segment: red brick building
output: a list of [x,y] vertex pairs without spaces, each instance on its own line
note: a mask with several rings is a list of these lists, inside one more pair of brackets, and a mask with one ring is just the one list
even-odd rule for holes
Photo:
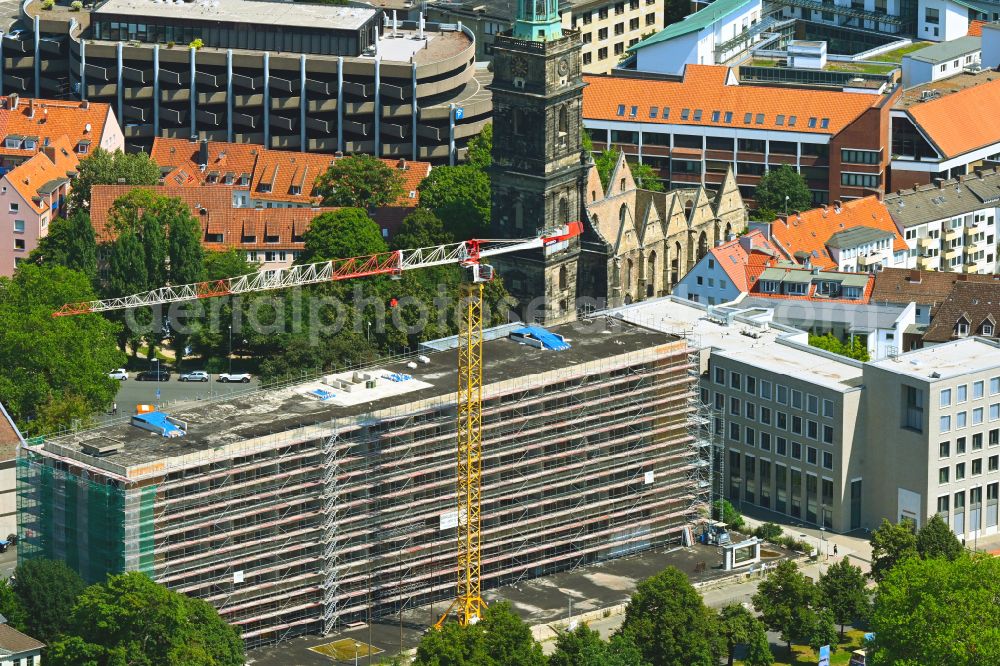
[[899,87],[848,91],[741,83],[729,67],[688,65],[682,77],[639,74],[585,77],[588,86],[584,91],[584,124],[597,150],[613,147],[623,151],[630,159],[651,165],[669,187],[718,186],[731,166],[745,201],[754,204],[754,191],[764,172],[787,163],[805,176],[816,204],[859,198],[876,192],[885,193],[890,149],[890,111],[899,94]]

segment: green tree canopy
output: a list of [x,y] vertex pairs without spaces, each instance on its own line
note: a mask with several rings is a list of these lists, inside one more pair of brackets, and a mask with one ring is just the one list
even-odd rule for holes
[[840,634],[843,638],[845,625],[859,618],[867,617],[869,602],[865,576],[860,568],[850,564],[849,558],[845,557],[840,561],[830,566],[825,574],[821,574],[819,584],[824,606],[832,612],[834,620],[840,625]]
[[323,198],[324,206],[352,207],[364,209],[392,205],[403,193],[403,179],[400,172],[374,156],[362,154],[337,159],[316,181],[316,190]]
[[[641,189],[658,192],[664,191],[664,187],[657,174],[648,164],[636,162],[629,162],[628,165],[637,186]],[[615,149],[602,151],[598,156],[595,161],[603,188],[606,190],[611,173],[618,161],[620,152]]]
[[843,356],[864,362],[867,362],[870,358],[865,340],[865,336],[860,335],[854,336],[852,340],[848,342],[843,342],[831,333],[820,335],[809,334],[809,345]]
[[244,659],[243,642],[237,630],[223,622],[215,610],[203,600],[191,598],[158,585],[141,572],[109,576],[107,583],[92,585],[82,593],[69,616],[66,635],[52,644],[45,663],[57,666],[117,666],[127,664],[137,666],[160,666],[166,664],[183,664],[187,666],[242,666]]
[[420,206],[429,209],[443,222],[445,230],[459,240],[484,237],[489,227],[491,202],[490,179],[485,172],[471,165],[435,167],[419,186],[420,198]]
[[484,171],[492,165],[493,126],[490,122],[483,127],[480,133],[471,139],[468,144],[467,163],[471,166]]
[[[116,346],[116,326],[99,315],[80,315],[68,317],[53,317],[52,313],[65,304],[97,298],[86,275],[62,267],[21,264],[13,279],[0,278],[0,371],[0,400],[25,432],[36,434],[48,432],[70,425],[73,419],[87,420],[91,414],[110,405],[118,388],[118,382],[107,377],[109,371],[123,364],[124,357]],[[60,404],[76,406],[77,411],[68,413],[46,408]]]
[[434,246],[455,241],[454,237],[444,229],[442,221],[431,211],[425,208],[417,208],[403,220],[399,231],[391,238],[390,244],[393,249],[411,249]]
[[47,644],[51,644],[67,628],[71,611],[87,585],[80,576],[61,561],[45,559],[30,559],[19,564],[14,571],[14,591],[26,614],[26,629],[28,634]]
[[385,252],[387,247],[377,224],[361,208],[346,208],[321,214],[312,220],[308,229],[303,235],[304,248],[297,263],[304,264],[335,259],[349,258]]
[[953,560],[965,553],[961,543],[945,521],[939,514],[935,514],[917,531],[916,542],[917,553],[924,559],[940,557]]
[[1000,603],[1000,559],[988,556],[964,556],[953,560],[942,558],[923,559],[912,557],[904,559],[885,574],[876,594],[871,628],[875,633],[873,656],[869,659],[874,666],[981,666],[1000,663]]
[[766,631],[762,623],[758,622],[758,624],[754,631],[751,633],[744,662],[744,666],[771,666],[774,662],[774,658]]
[[631,636],[642,653],[644,660],[653,666],[714,666],[721,656],[720,644],[713,612],[704,605],[701,595],[693,588],[685,575],[674,567],[667,567],[664,571],[639,583],[626,608],[624,620],[618,632],[622,636]]
[[759,584],[757,592],[752,599],[755,610],[761,614],[761,620],[771,630],[780,633],[790,652],[792,641],[809,641],[817,622],[813,616],[818,609],[818,595],[815,587],[798,569],[794,562],[786,560],[779,563],[772,573]]
[[97,147],[88,157],[80,161],[77,178],[73,182],[70,198],[71,205],[76,208],[86,209],[89,205],[92,186],[100,184],[158,185],[160,176],[159,168],[146,153],[126,153],[119,151],[109,152]]
[[571,631],[564,631],[558,635],[554,651],[548,658],[548,666],[645,666],[640,651],[629,636],[615,635],[608,641],[602,640],[598,632],[591,629],[584,623],[580,623]]
[[[746,645],[750,651],[756,643],[759,649],[760,636],[763,636],[763,644],[766,648],[766,654],[769,658],[771,654],[764,624],[740,603],[732,603],[723,608],[720,612],[718,625],[720,634],[726,644],[728,666],[733,666],[735,649],[738,645]],[[766,664],[762,664],[763,654],[755,655],[756,662],[762,666],[770,666],[773,657]]]
[[245,253],[235,249],[231,249],[223,251],[206,251],[204,255],[204,274],[206,280],[216,280],[250,274],[257,270],[256,266],[248,262]]
[[871,578],[877,582],[881,582],[888,572],[901,561],[911,557],[918,557],[917,542],[912,521],[905,519],[896,525],[887,520],[883,519],[882,523],[872,534],[872,547]]
[[414,666],[506,666],[516,664],[520,666],[543,666],[547,663],[541,647],[533,638],[529,627],[513,612],[508,602],[495,602],[485,609],[480,623],[463,627],[456,622],[446,622],[440,630],[426,632],[418,646]]
[[48,234],[40,239],[37,248],[30,254],[30,261],[43,265],[59,265],[83,273],[93,281],[97,274],[97,259],[95,234],[87,211],[77,209],[67,218],[57,218],[50,223]]
[[729,500],[721,499],[723,500],[716,500],[713,506],[713,517],[718,520],[722,520],[726,524],[729,529],[738,530],[742,529],[746,525],[742,515],[732,504]]
[[22,632],[28,632],[27,621],[27,615],[23,605],[14,590],[12,582],[8,579],[0,580],[0,612],[6,619],[8,625]]
[[786,196],[789,215],[793,211],[804,211],[812,208],[812,194],[804,178],[789,165],[785,164],[776,169],[768,170],[762,177],[756,189],[754,196],[759,210],[768,212],[769,221],[773,220],[773,214],[782,213],[786,210]]

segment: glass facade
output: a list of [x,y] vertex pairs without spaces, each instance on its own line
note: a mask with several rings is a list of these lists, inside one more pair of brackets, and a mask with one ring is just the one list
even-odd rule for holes
[[358,56],[373,42],[374,27],[378,22],[377,16],[358,30],[338,29],[302,28],[235,23],[195,22],[175,19],[154,23],[146,19],[144,23],[130,22],[128,18],[103,15],[94,19],[91,38],[100,40],[167,44],[172,42],[183,46],[199,38],[208,47],[329,55]]

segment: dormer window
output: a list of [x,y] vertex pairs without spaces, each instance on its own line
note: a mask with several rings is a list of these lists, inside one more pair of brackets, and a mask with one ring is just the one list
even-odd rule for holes
[[20,149],[21,145],[21,137],[7,137],[4,144],[6,148],[11,149]]
[[778,282],[771,280],[761,280],[760,285],[760,291],[764,293],[774,293],[778,292]]
[[860,299],[862,295],[862,291],[861,288],[853,286],[849,286],[844,288],[843,293],[843,297],[847,299],[854,300]]
[[807,283],[787,283],[786,286],[786,294],[793,295],[806,295],[807,291]]
[[983,323],[982,330],[982,334],[988,337],[992,337],[994,333],[994,327],[992,323]]
[[970,327],[968,320],[964,317],[960,318],[956,324],[955,329],[956,335],[959,337],[964,337],[968,336]]
[[32,139],[26,139],[23,144],[24,149],[29,150],[34,150],[36,147],[36,140]]
[[301,187],[298,185],[291,185],[290,188],[290,194],[293,195],[297,195],[301,194]]
[[89,150],[90,141],[80,141],[77,146],[77,154],[88,154]]

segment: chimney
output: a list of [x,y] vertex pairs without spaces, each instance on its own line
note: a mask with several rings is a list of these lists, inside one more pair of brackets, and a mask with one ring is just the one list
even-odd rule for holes
[[739,238],[739,242],[741,246],[748,252],[752,251],[754,247],[753,242],[753,237],[749,234],[745,234]]
[[28,118],[33,119],[35,115],[35,111],[34,98],[29,99]]
[[943,189],[944,185],[944,180],[941,178],[934,178],[933,181],[934,186],[939,189]]
[[12,93],[9,98],[10,100],[10,110],[17,110],[19,106],[20,99],[18,94]]
[[397,168],[400,170],[406,170],[407,168],[407,163],[405,158],[400,158],[397,164]]
[[921,283],[921,275],[920,270],[916,269],[912,269],[909,271],[908,282],[917,284]]
[[203,170],[207,167],[209,159],[208,139],[201,139],[199,146],[199,167]]
[[334,155],[337,159],[345,157],[343,151],[337,150]]
[[89,100],[85,100],[81,102],[81,108],[88,111],[90,103]]
[[839,199],[834,201],[834,209],[835,213],[839,214],[841,211],[842,202]]

